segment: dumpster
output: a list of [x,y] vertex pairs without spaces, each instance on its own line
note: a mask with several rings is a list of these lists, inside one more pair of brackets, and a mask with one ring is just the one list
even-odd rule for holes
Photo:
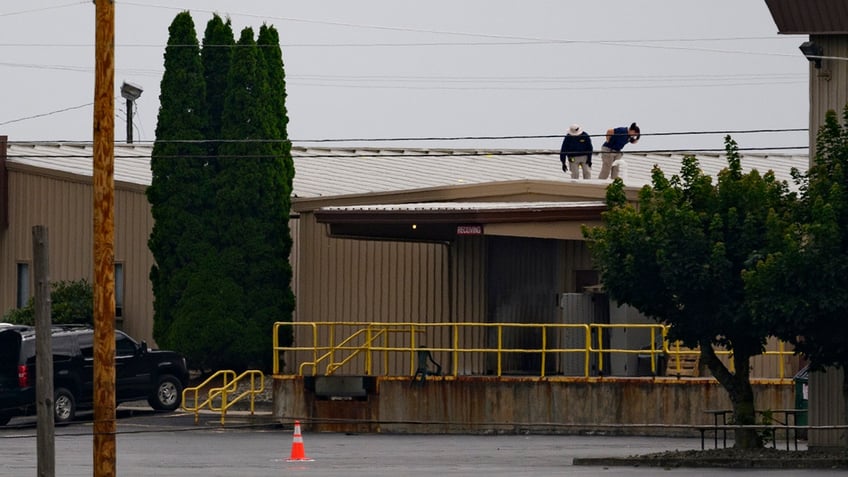
[[[809,365],[807,365],[798,372],[793,378],[795,387],[795,409],[802,410],[808,410],[809,389],[808,385],[809,377]],[[808,425],[808,419],[807,412],[802,413],[797,413],[795,419],[795,425]]]

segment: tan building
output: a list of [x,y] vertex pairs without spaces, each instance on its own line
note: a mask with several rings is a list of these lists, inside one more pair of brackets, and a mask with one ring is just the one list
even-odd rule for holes
[[[579,227],[599,223],[607,181],[572,179],[561,171],[556,152],[399,149],[293,148],[295,167],[292,219],[294,288],[297,301],[295,323],[326,321],[352,323],[480,324],[461,336],[448,329],[423,335],[415,346],[441,347],[459,341],[463,347],[489,347],[495,339],[507,348],[538,349],[540,343],[550,346],[586,346],[558,333],[540,335],[514,326],[495,333],[486,323],[637,323],[645,320],[635,312],[612,305],[604,295],[583,292],[598,282]],[[50,234],[51,280],[92,279],[91,145],[8,143],[0,160],[0,309],[6,310],[29,297],[33,288],[31,230],[34,225],[46,225]],[[152,343],[152,298],[148,274],[153,261],[146,244],[152,225],[144,190],[150,182],[150,146],[115,145],[115,260],[121,270],[117,284],[120,309],[118,327]],[[620,413],[599,414],[578,388],[560,380],[538,388],[531,382],[500,383],[533,393],[552,385],[548,398],[582,407],[580,412],[534,417],[545,422],[643,422],[675,423],[704,421],[701,409],[727,405],[709,377],[685,388],[672,377],[635,401],[622,400],[619,385],[607,378],[598,384],[606,409],[620,409]],[[538,376],[540,371],[566,379],[570,376],[622,376],[628,389],[641,389],[654,381],[628,380],[639,373],[635,354],[622,354],[589,363],[562,358],[546,360],[544,353],[477,353],[464,360],[441,354],[436,357],[450,374],[465,376],[493,375]],[[683,154],[624,154],[627,167],[623,175],[630,195],[649,182],[651,168],[656,164],[669,175],[678,172]],[[413,392],[390,377],[382,384],[383,398],[369,401],[367,407],[346,406],[342,412],[378,412],[381,419],[404,419],[426,410],[405,410],[391,392]],[[788,180],[791,167],[806,165],[806,156],[743,154],[742,167],[776,171],[778,178]],[[283,415],[299,415],[305,402],[303,381],[275,380],[275,407]],[[770,409],[787,407],[792,383],[771,381],[758,390],[759,406]],[[358,371],[367,363],[392,376],[409,376],[412,371],[412,356],[396,354],[373,363],[351,362]],[[647,332],[614,332],[604,346],[638,349],[652,339]],[[713,176],[727,164],[723,154],[698,154],[703,171]],[[479,416],[479,423],[504,418],[515,408],[504,400],[501,407]],[[677,413],[658,413],[657,401],[690,402]],[[756,363],[754,376],[776,376],[776,365]],[[287,355],[285,373],[294,373],[301,357]],[[315,410],[321,415],[339,416],[335,410]],[[464,423],[467,416],[444,416]],[[308,342],[298,330],[297,343]],[[476,385],[460,380],[459,387]],[[494,393],[508,392],[500,385]]]
[[[828,110],[835,110],[840,119],[848,102],[848,24],[848,7],[843,0],[765,0],[780,34],[797,35],[808,35],[798,47],[809,60],[810,109],[809,120],[810,148],[809,160],[814,161],[816,136]],[[809,416],[809,425],[825,425],[842,424],[846,423],[845,406],[842,392],[843,382],[843,371],[833,370],[826,373],[810,373]],[[810,433],[809,443],[811,447],[848,446],[848,434],[843,430],[827,431],[814,431]]]
[[[93,234],[92,145],[62,144],[8,144],[2,136],[0,143],[0,287],[0,313],[22,306],[34,293],[32,228],[37,225],[46,226],[48,230],[50,281],[86,279],[93,284]],[[115,187],[115,285],[117,326],[137,338],[152,341],[152,290],[148,277],[153,260],[146,244],[153,223],[149,205],[144,192],[150,180],[150,148],[123,145],[116,147]]]
[[[441,323],[470,322],[550,323],[561,319],[564,293],[578,293],[598,283],[579,226],[599,224],[607,180],[574,180],[560,170],[557,153],[549,151],[497,151],[400,149],[293,148],[296,171],[292,215],[294,286],[297,302],[295,321],[400,322]],[[92,279],[91,145],[8,143],[0,163],[0,191],[7,191],[0,205],[3,227],[0,233],[0,310],[5,311],[27,300],[33,290],[31,230],[34,225],[47,225],[50,236],[50,280]],[[115,155],[115,247],[118,326],[139,338],[152,341],[152,297],[148,274],[153,261],[146,244],[152,224],[144,189],[150,182],[149,145],[117,145]],[[626,154],[625,181],[632,195],[650,180],[650,170],[656,163],[669,175],[678,172],[683,154]],[[791,167],[806,164],[805,156],[744,154],[742,166],[763,171],[774,169],[779,178],[788,180]],[[714,176],[726,163],[724,154],[698,154],[704,171]],[[584,319],[639,320],[630,314],[605,306]],[[536,368],[535,356],[503,364],[512,372],[524,372]],[[486,373],[493,365],[484,359],[462,364],[466,373]],[[621,362],[618,373],[632,373],[633,362]],[[409,362],[392,364],[402,374]],[[526,338],[516,335],[505,339],[519,341]],[[468,339],[487,340],[484,334]]]

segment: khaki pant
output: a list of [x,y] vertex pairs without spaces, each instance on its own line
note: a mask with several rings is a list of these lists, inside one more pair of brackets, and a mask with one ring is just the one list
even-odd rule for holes
[[570,157],[569,161],[571,176],[572,179],[578,179],[582,170],[583,179],[591,179],[591,167],[585,163],[588,159],[588,154],[583,156],[578,156]]
[[612,166],[614,162],[620,159],[624,154],[620,151],[614,151],[606,146],[601,148],[602,166],[598,178],[601,179],[605,179],[609,178],[614,179],[618,178],[619,174],[619,168]]

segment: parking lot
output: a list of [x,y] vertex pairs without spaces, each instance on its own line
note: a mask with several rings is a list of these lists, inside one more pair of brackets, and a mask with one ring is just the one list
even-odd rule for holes
[[[193,415],[183,413],[159,414],[148,411],[119,408],[117,447],[117,475],[222,476],[246,477],[282,475],[321,476],[395,476],[484,475],[488,476],[619,475],[647,476],[656,474],[662,469],[642,467],[593,467],[571,466],[576,457],[620,457],[678,449],[700,449],[700,440],[688,438],[526,435],[407,435],[306,433],[302,437],[306,455],[315,461],[288,463],[293,441],[293,430],[270,422],[256,423],[243,416],[230,416],[222,429],[216,416],[204,415],[196,426]],[[78,421],[56,429],[56,474],[63,477],[92,476],[92,443],[90,415],[83,415]],[[32,475],[37,472],[35,418],[17,418],[0,430],[0,460],[3,464],[0,474],[9,476]],[[739,475],[740,469],[676,469],[667,469],[668,473],[685,476]],[[836,471],[744,471],[747,475],[845,475]]]

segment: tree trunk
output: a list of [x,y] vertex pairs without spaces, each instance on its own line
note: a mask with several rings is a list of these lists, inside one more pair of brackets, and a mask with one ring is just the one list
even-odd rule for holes
[[[708,340],[700,341],[701,358],[714,376],[727,392],[733,408],[733,424],[750,425],[756,424],[756,417],[753,388],[750,382],[750,356],[735,350],[732,356],[736,373],[731,373],[719,359]],[[747,449],[764,447],[761,435],[756,429],[734,429],[734,435],[735,443],[734,447]]]

